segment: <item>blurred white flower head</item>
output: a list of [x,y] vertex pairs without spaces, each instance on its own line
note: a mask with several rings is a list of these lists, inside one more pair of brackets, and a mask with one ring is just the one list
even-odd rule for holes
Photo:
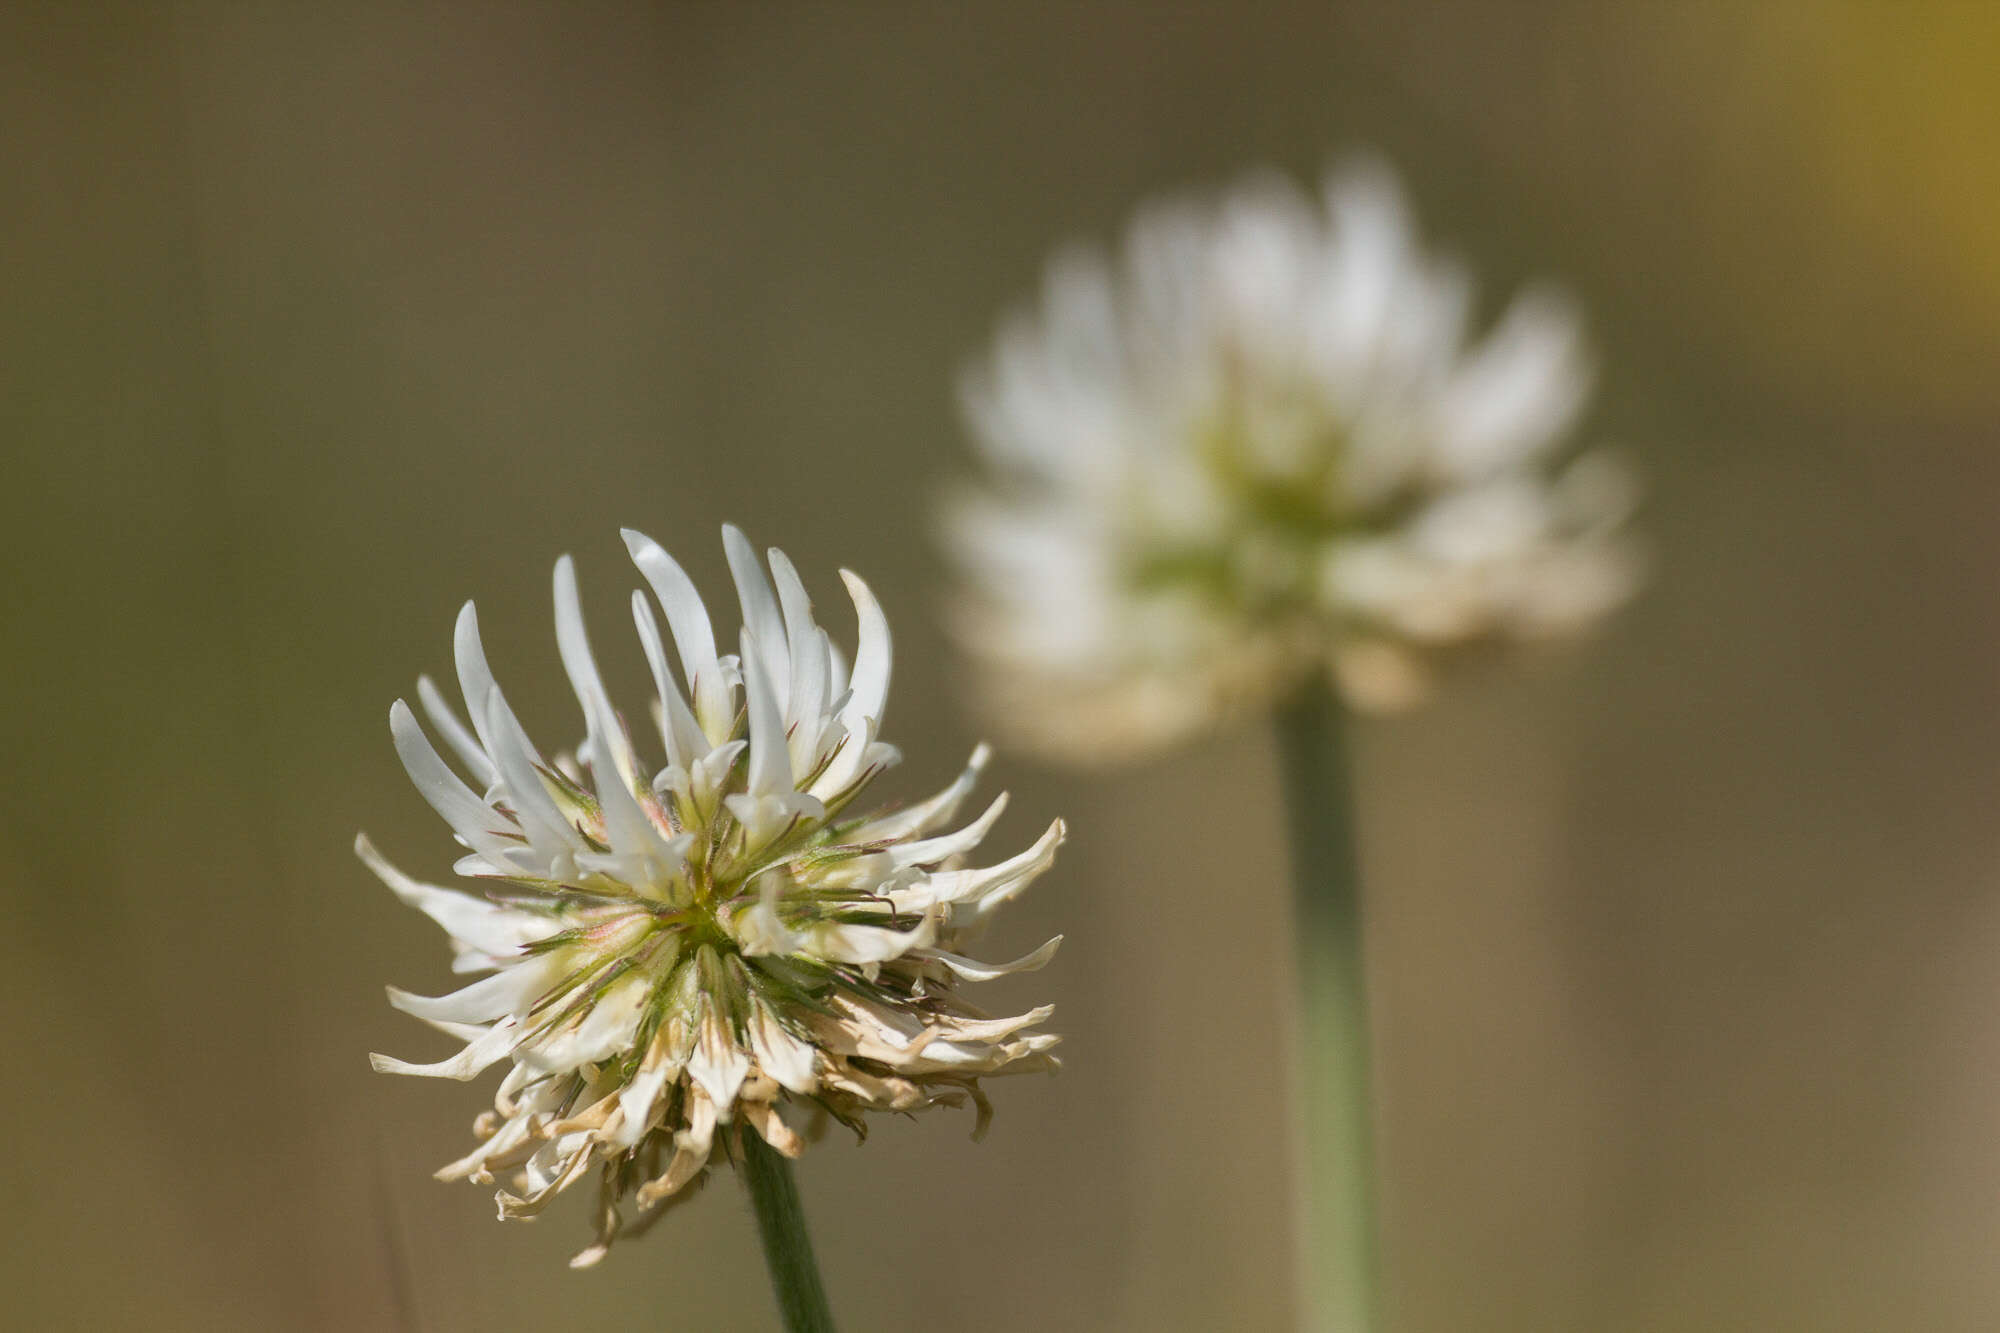
[[1460,268],[1421,251],[1400,190],[1387,168],[1370,160],[1333,173],[1316,201],[1277,176],[1255,177],[1220,198],[1167,201],[1139,213],[1116,260],[1073,249],[1050,265],[1039,307],[1014,315],[964,385],[965,412],[991,475],[950,507],[946,533],[966,585],[956,626],[978,660],[994,725],[1059,757],[1100,758],[1167,742],[1237,709],[1267,705],[1310,673],[1331,670],[1355,707],[1394,708],[1421,699],[1446,657],[1480,644],[1559,637],[1589,624],[1632,592],[1639,562],[1623,531],[1635,488],[1612,458],[1571,452],[1566,439],[1587,397],[1591,372],[1575,312],[1549,290],[1520,294],[1488,330],[1469,334],[1470,284]]
[[458,971],[492,974],[435,1000],[390,989],[391,1003],[465,1043],[457,1055],[429,1065],[373,1056],[379,1070],[469,1080],[497,1062],[509,1065],[492,1108],[475,1123],[480,1145],[438,1175],[504,1185],[497,1196],[502,1219],[528,1216],[594,1167],[601,1173],[598,1240],[573,1262],[595,1263],[616,1234],[651,1222],[745,1132],[792,1156],[801,1150],[799,1115],[830,1116],[862,1134],[862,1112],[973,1104],[981,1131],[989,1114],[980,1076],[1054,1068],[1046,1008],[994,1019],[961,999],[959,984],[1042,967],[1060,940],[1005,965],[977,962],[957,950],[1051,864],[1064,831],[1058,820],[1031,848],[986,870],[961,867],[1005,807],[1004,794],[964,829],[940,835],[985,766],[985,747],[940,795],[905,808],[856,815],[850,808],[871,779],[899,757],[878,739],[890,675],[889,629],[866,584],[843,572],[860,621],[852,668],[814,621],[803,585],[783,553],[771,550],[769,576],[740,532],[724,529],[743,619],[740,654],[720,654],[706,609],[683,569],[649,538],[627,531],[627,547],[667,621],[664,635],[646,592],[632,592],[632,612],[657,695],[649,702],[666,764],[650,766],[610,701],[587,642],[570,559],[555,567],[555,614],[560,657],[583,712],[586,738],[573,759],[537,751],[492,678],[471,604],[458,617],[455,656],[469,727],[428,679],[418,681],[420,703],[457,765],[442,757],[405,703],[391,709],[393,741],[414,783],[466,849],[453,868],[475,888],[422,884],[392,868],[363,837],[358,853],[401,899],[432,917],[451,936]]

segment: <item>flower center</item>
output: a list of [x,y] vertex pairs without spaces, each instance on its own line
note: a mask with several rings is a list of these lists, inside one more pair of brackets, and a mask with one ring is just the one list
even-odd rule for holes
[[1329,607],[1322,592],[1327,554],[1344,540],[1389,532],[1405,519],[1417,500],[1408,488],[1364,502],[1354,494],[1352,427],[1321,387],[1305,379],[1253,375],[1240,367],[1225,378],[1212,404],[1191,429],[1193,470],[1178,479],[1156,475],[1135,478],[1132,528],[1136,535],[1124,572],[1128,586],[1139,592],[1191,596],[1216,611],[1272,626],[1325,619]]

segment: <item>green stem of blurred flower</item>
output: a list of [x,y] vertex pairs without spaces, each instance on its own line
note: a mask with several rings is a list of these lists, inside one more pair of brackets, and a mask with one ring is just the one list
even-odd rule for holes
[[1366,985],[1355,818],[1344,738],[1345,709],[1325,678],[1314,678],[1278,711],[1276,722],[1291,843],[1300,1013],[1296,1031],[1301,1165],[1298,1172],[1302,1325],[1310,1333],[1374,1333],[1379,1328],[1375,1179]]
[[790,1162],[747,1126],[740,1132],[742,1175],[751,1196],[770,1277],[787,1333],[833,1333],[835,1325],[811,1246]]

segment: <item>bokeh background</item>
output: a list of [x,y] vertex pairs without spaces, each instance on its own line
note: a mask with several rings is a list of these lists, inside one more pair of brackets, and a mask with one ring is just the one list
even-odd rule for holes
[[[731,1179],[593,1274],[567,1272],[586,1201],[502,1228],[482,1191],[427,1179],[462,1147],[480,1092],[370,1074],[366,1052],[441,1049],[379,987],[441,988],[446,952],[349,854],[361,826],[411,871],[442,873],[450,845],[392,756],[384,710],[424,670],[445,671],[454,608],[476,596],[500,673],[539,737],[578,726],[553,653],[547,571],[572,550],[617,679],[641,679],[614,617],[631,580],[614,529],[641,526],[716,584],[722,519],[787,547],[830,609],[837,563],[866,571],[898,632],[893,795],[937,785],[974,740],[934,611],[945,592],[928,497],[965,464],[951,380],[1061,238],[1110,235],[1142,197],[1271,163],[1308,177],[1345,148],[1377,146],[1402,164],[1431,235],[1472,260],[1495,297],[1529,274],[1560,274],[1587,302],[1605,368],[1593,424],[1649,472],[1656,581],[1600,641],[1542,670],[1487,670],[1417,717],[1366,725],[1358,742],[1383,1066],[1390,1283],[1398,1333],[1978,1330],[2000,1327],[2000,452],[2000,7],[1968,4],[990,4],[986,5],[8,4],[0,12],[0,693],[6,1086],[1,1322],[24,1329],[774,1328],[746,1206]],[[999,1084],[994,1135],[975,1148],[959,1119],[883,1123],[864,1150],[832,1138],[800,1168],[831,1287],[849,1328],[1281,1330],[1290,1320],[1282,1049],[1290,954],[1271,752],[1251,729],[1137,771],[1079,778],[1008,757],[996,771],[1017,798],[996,846],[1067,814],[1074,841],[993,946],[1069,936],[1055,967],[1004,992],[1057,1002],[1069,1065],[1060,1078]]]

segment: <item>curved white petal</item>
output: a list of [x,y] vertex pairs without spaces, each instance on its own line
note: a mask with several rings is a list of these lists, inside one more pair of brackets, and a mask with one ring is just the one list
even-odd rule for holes
[[631,600],[634,621],[661,705],[660,726],[670,766],[685,770],[711,748],[711,743],[671,675],[659,629],[644,593],[634,589]]
[[444,1060],[427,1064],[409,1062],[379,1054],[370,1054],[371,1065],[377,1072],[448,1078],[461,1081],[470,1080],[508,1054],[516,1035],[512,1025],[502,1023],[495,1026],[455,1055]]
[[417,684],[420,701],[433,727],[446,741],[476,781],[484,786],[492,783],[496,773],[493,764],[473,734],[459,718],[429,675],[420,675]]
[[871,760],[870,751],[881,724],[890,680],[892,656],[887,621],[871,590],[859,577],[844,569],[841,574],[856,608],[859,626],[857,648],[845,702],[838,718],[847,735],[825,771],[812,787],[813,794],[829,801],[865,771]]
[[855,964],[883,963],[930,944],[936,935],[935,923],[927,918],[908,931],[896,931],[889,928],[834,922],[816,924],[802,932],[805,938],[804,952],[828,961]]
[[439,924],[456,943],[498,959],[517,954],[522,946],[551,933],[555,928],[545,916],[492,903],[464,890],[419,882],[396,868],[363,835],[356,838],[355,851],[360,858],[403,902],[421,911]]
[[524,849],[498,832],[510,822],[465,785],[438,754],[405,702],[398,700],[392,706],[390,716],[392,736],[398,754],[418,792],[474,851],[499,865],[510,865]]
[[626,528],[622,534],[634,562],[660,602],[679,653],[695,713],[711,744],[720,744],[728,739],[736,709],[727,677],[719,662],[712,625],[703,603],[691,580],[666,551],[645,535]]
[[964,769],[947,787],[935,796],[902,810],[870,819],[857,826],[849,836],[853,842],[862,843],[904,838],[929,832],[951,819],[965,798],[976,785],[991,759],[991,746],[981,741],[975,748]]
[[825,638],[812,619],[810,600],[791,562],[778,548],[771,548],[768,554],[782,612],[789,651],[790,690],[785,712],[794,774],[808,773],[817,763],[819,742],[826,723],[825,711],[831,674]]
[[614,852],[668,872],[677,867],[678,858],[670,856],[666,840],[633,793],[649,785],[609,700],[590,649],[581,610],[573,563],[567,554],[557,561],[554,578],[555,614],[559,652],[566,672],[586,716],[596,791],[609,842]]
[[1057,850],[1066,837],[1066,826],[1061,819],[1055,820],[1033,846],[1014,857],[989,868],[934,872],[909,889],[892,892],[888,899],[900,910],[921,910],[935,904],[953,904],[953,926],[976,925],[996,908],[1012,898],[1053,864]]
[[537,853],[555,867],[555,861],[588,849],[581,836],[567,821],[550,795],[540,771],[548,765],[526,736],[498,686],[493,686],[484,703],[485,733],[504,788],[517,820]]
[[752,631],[746,627],[743,633],[742,657],[747,708],[749,759],[747,778],[747,794],[754,798],[790,794],[794,789],[789,754],[785,740],[783,719],[776,700],[773,682],[767,673],[766,662]]
[[763,656],[761,664],[774,697],[784,699],[790,693],[790,660],[784,619],[756,554],[744,534],[732,525],[723,525],[723,535],[727,562],[738,593],[745,631],[754,637]]
[[973,981],[985,981],[1008,975],[1039,970],[1052,960],[1064,938],[1058,935],[1027,955],[1006,964],[987,964],[939,949],[917,950],[920,956],[939,962],[959,977]]
[[897,869],[935,864],[971,850],[980,844],[1008,805],[1008,795],[1002,792],[973,823],[953,834],[924,840],[902,843],[889,849],[890,864]]

